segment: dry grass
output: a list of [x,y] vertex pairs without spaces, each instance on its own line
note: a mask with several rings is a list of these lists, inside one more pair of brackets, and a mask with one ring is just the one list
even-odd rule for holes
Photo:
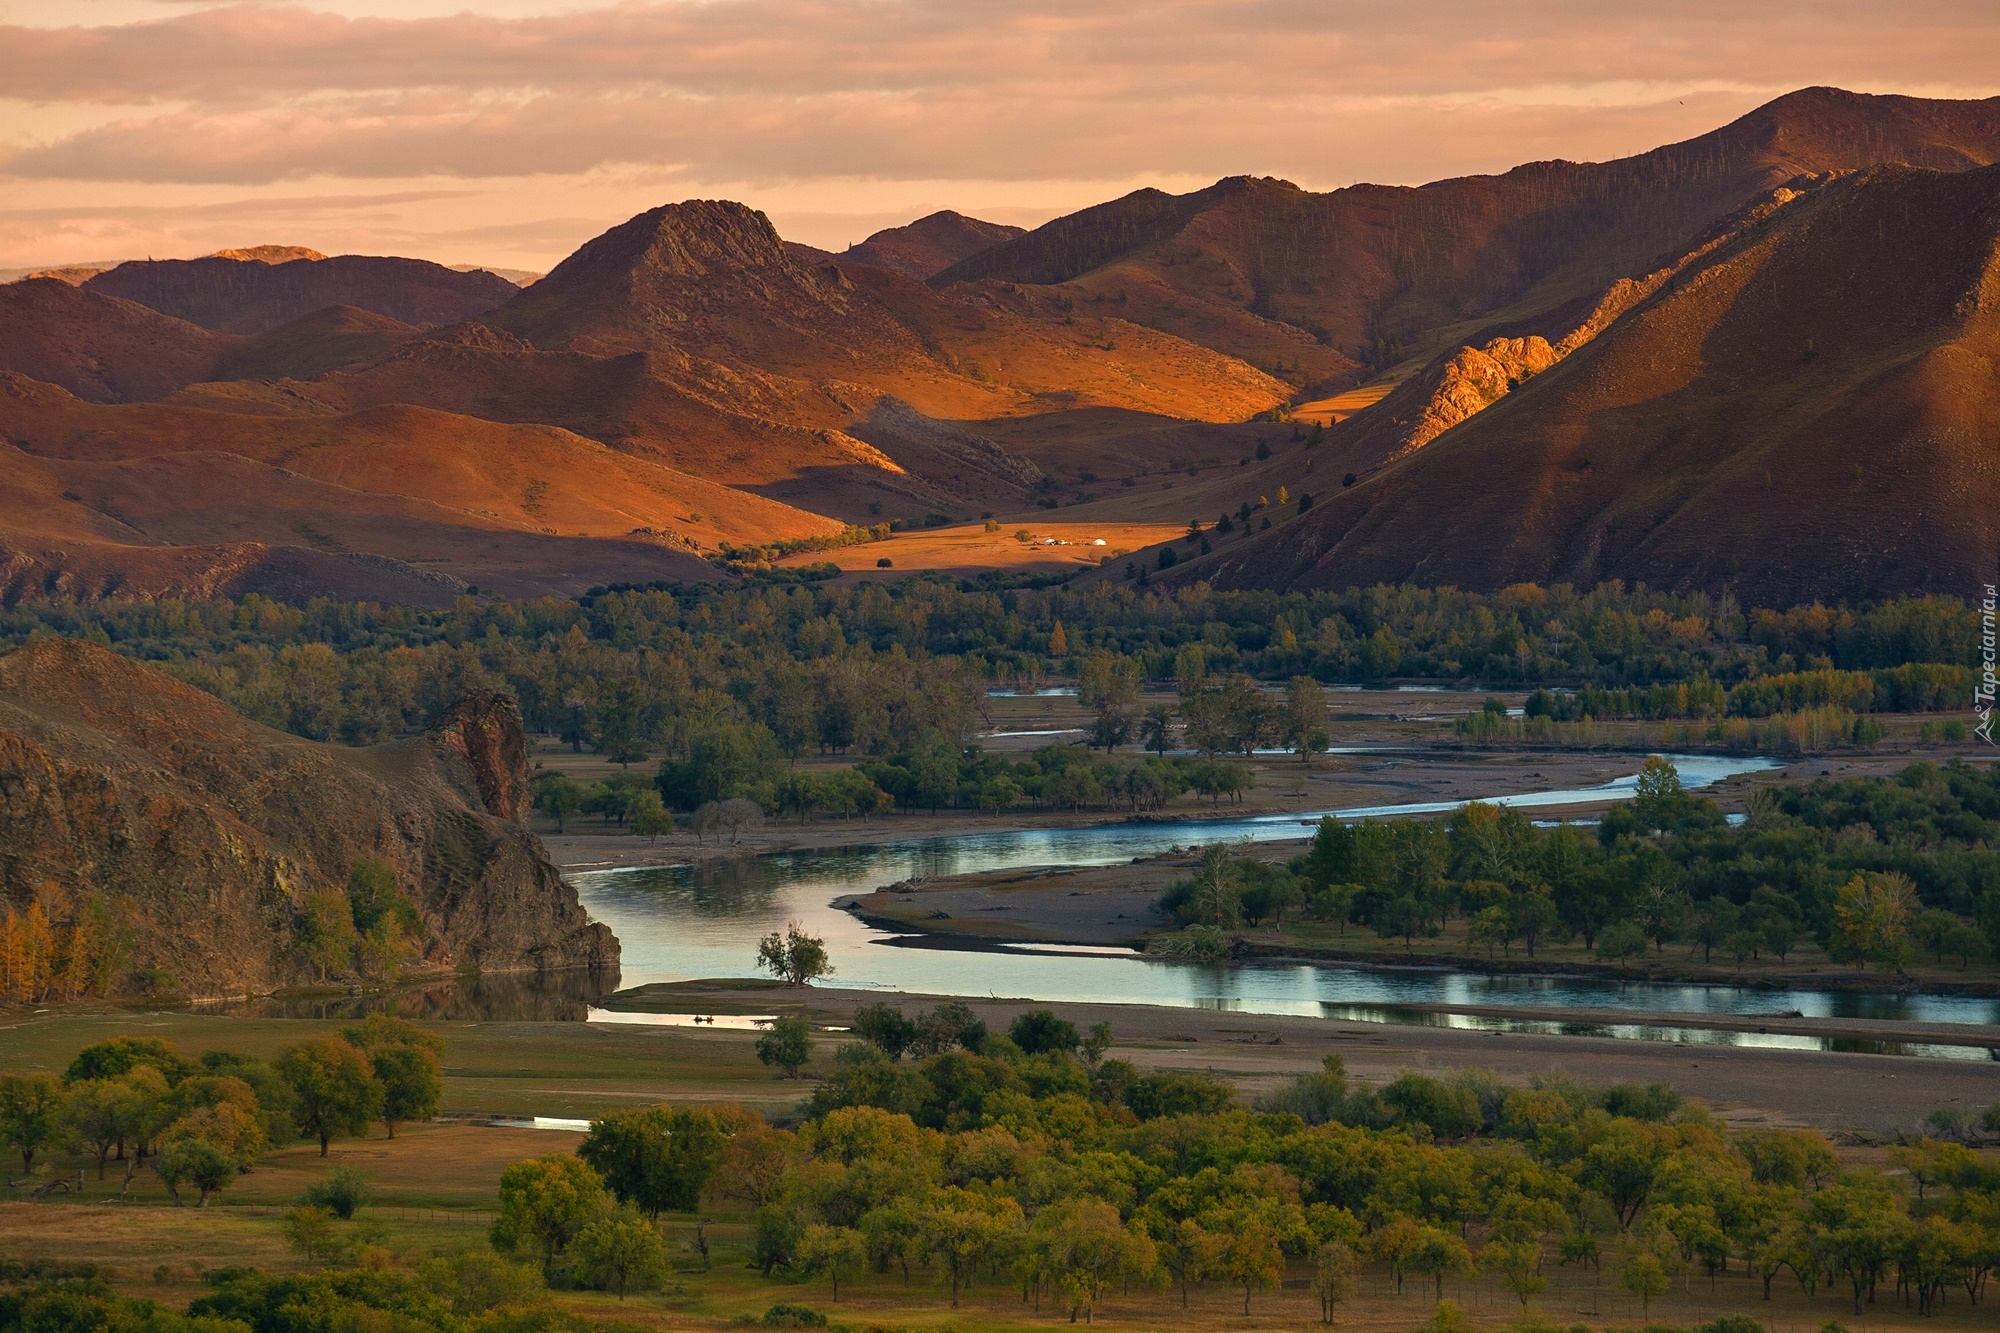
[[[1056,521],[1040,522],[1031,517],[1001,521],[997,530],[988,531],[983,523],[892,534],[886,540],[821,552],[801,553],[778,562],[785,566],[799,566],[832,562],[850,577],[898,577],[919,570],[970,573],[994,568],[1020,572],[1062,572],[1119,560],[1138,549],[1174,538],[1185,531],[1185,524]],[[1025,542],[1016,535],[1024,530],[1032,535]],[[881,559],[893,561],[889,568],[878,566]]]

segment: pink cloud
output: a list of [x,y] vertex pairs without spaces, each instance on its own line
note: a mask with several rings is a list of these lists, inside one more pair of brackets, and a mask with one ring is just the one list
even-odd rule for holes
[[115,26],[0,27],[0,92],[20,103],[117,108],[116,118],[39,141],[0,133],[0,167],[16,205],[39,206],[59,182],[272,189],[301,178],[365,181],[560,177],[638,166],[695,194],[716,181],[736,187],[820,181],[1117,181],[1276,173],[1319,188],[1362,179],[1410,183],[1546,157],[1612,157],[1701,132],[1786,89],[1815,83],[1960,96],[1999,92],[2000,12],[1987,0],[1936,0],[1918,8],[1888,0],[1689,0],[1669,6],[1614,5],[1597,0],[1445,0],[1430,6],[1296,0],[628,0],[608,7],[534,17],[349,18],[296,5],[240,5]]

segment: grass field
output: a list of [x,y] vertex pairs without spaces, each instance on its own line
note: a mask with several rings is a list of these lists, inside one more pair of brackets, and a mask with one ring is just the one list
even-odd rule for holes
[[[399,1265],[485,1245],[500,1171],[513,1160],[574,1148],[576,1133],[447,1121],[337,1141],[327,1159],[305,1142],[273,1151],[204,1209],[173,1206],[149,1171],[138,1174],[128,1200],[117,1202],[118,1168],[99,1186],[87,1158],[58,1154],[46,1171],[87,1176],[84,1198],[0,1203],[0,1258],[96,1262],[112,1268],[119,1289],[178,1306],[204,1290],[200,1275],[206,1269],[247,1264],[279,1272],[308,1269],[282,1244],[281,1212],[334,1165],[358,1165],[373,1182],[374,1196],[356,1224]],[[446,1108],[577,1116],[661,1100],[737,1100],[778,1110],[793,1104],[805,1086],[773,1079],[751,1056],[748,1032],[602,1029],[577,1024],[445,1023],[429,1025],[446,1038]],[[708,1214],[713,1267],[703,1272],[691,1244],[694,1216],[662,1219],[676,1268],[663,1290],[623,1301],[599,1293],[557,1292],[555,1302],[582,1314],[658,1328],[716,1329],[757,1317],[775,1301],[804,1302],[829,1314],[836,1328],[1007,1330],[1066,1324],[1063,1311],[1025,1306],[1016,1287],[998,1279],[976,1283],[953,1311],[942,1278],[919,1269],[908,1287],[896,1272],[845,1283],[837,1306],[823,1284],[768,1279],[749,1263],[749,1217],[737,1203]],[[219,1046],[265,1054],[338,1025],[325,1022],[99,1010],[35,1014],[0,1030],[0,1068],[58,1070],[80,1046],[120,1032],[167,1038],[189,1053]],[[1185,1312],[1171,1290],[1115,1292],[1096,1317],[1115,1326],[1151,1329],[1302,1329],[1318,1323],[1307,1272],[1296,1264],[1280,1290],[1255,1292],[1246,1318],[1240,1290],[1197,1287]],[[1765,1305],[1758,1283],[1738,1270],[1711,1284],[1697,1277],[1653,1303],[1651,1322],[1688,1325],[1731,1312],[1751,1313],[1777,1333],[1812,1333],[1830,1318],[1854,1324],[1847,1298],[1824,1288],[1811,1300],[1787,1279]],[[1637,1326],[1641,1312],[1633,1299],[1593,1272],[1550,1262],[1550,1286],[1527,1313],[1562,1325]],[[1420,1329],[1433,1314],[1432,1288],[1416,1280],[1398,1297],[1386,1272],[1371,1264],[1337,1325],[1370,1333]],[[1921,1321],[1885,1290],[1861,1327],[1990,1328],[1990,1316],[1955,1301],[1942,1316]],[[1523,1307],[1482,1277],[1444,1284],[1478,1327],[1498,1327],[1519,1320]],[[1880,1150],[1841,1149],[1852,1162],[1879,1164]]]

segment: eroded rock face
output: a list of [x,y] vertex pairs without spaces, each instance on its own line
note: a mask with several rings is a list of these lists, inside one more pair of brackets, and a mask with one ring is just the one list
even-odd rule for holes
[[314,743],[251,723],[200,691],[88,642],[44,638],[0,658],[0,888],[18,909],[37,899],[59,920],[95,901],[128,939],[116,965],[120,983],[157,968],[192,995],[258,992],[315,979],[300,947],[304,904],[312,894],[343,886],[357,857],[387,862],[422,921],[422,966],[440,971],[468,965],[495,972],[617,966],[619,944],[604,925],[591,922],[521,819],[527,804],[525,745],[512,702],[490,696],[463,701],[426,737],[362,749]]

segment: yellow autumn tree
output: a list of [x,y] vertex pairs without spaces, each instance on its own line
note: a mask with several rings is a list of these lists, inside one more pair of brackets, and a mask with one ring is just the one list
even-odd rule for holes
[[1898,872],[1860,872],[1838,890],[1834,906],[1835,928],[1831,945],[1837,961],[1855,961],[1859,967],[1872,963],[1884,970],[1899,969],[1915,954],[1910,928],[1921,907],[1912,880]]
[[1055,624],[1049,640],[1049,651],[1052,657],[1060,657],[1067,656],[1070,650],[1065,628],[1059,619]]

